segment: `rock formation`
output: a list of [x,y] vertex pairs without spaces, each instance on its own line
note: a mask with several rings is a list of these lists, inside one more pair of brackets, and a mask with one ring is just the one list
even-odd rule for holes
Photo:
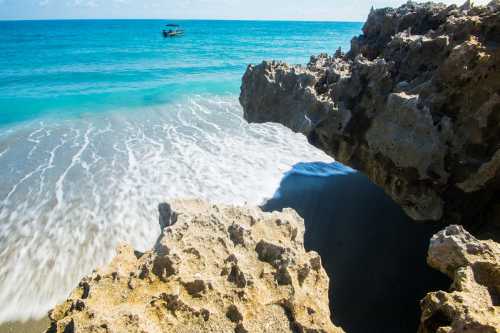
[[[482,238],[500,239],[500,2],[495,0],[486,6],[475,7],[469,2],[462,6],[410,2],[396,9],[388,8],[372,10],[363,28],[363,34],[351,40],[351,50],[345,55],[338,49],[333,57],[324,54],[312,57],[307,66],[293,65],[275,61],[265,61],[259,65],[250,65],[243,78],[240,99],[248,122],[277,122],[306,135],[311,143],[343,163],[361,171],[384,190],[414,221],[437,222],[447,225],[460,223]],[[480,241],[460,227],[453,225],[433,237],[429,249],[428,263],[454,280],[449,292],[441,291],[429,293],[421,303],[422,311],[420,333],[440,332],[500,332],[500,245],[494,241]]]
[[450,292],[441,291],[429,293],[421,302],[422,313],[420,333],[442,332],[457,333],[487,333],[500,332],[500,244],[493,241],[479,241],[461,227],[453,225],[434,236],[431,240],[428,257],[428,264],[447,275],[454,281]]
[[142,253],[135,252],[129,245],[120,247],[117,255],[109,265],[84,278],[66,302],[58,306],[50,312],[51,326],[46,332],[237,332],[343,332],[331,323],[328,302],[328,277],[323,269],[319,255],[313,252],[305,252],[303,245],[304,229],[303,221],[291,208],[280,213],[265,213],[257,208],[243,208],[210,205],[204,201],[176,201],[171,205],[161,205],[161,224],[165,227],[153,251]]
[[[307,66],[293,66],[274,61],[248,67],[243,79],[240,99],[246,119],[252,122],[278,122],[306,135],[311,143],[343,163],[362,171],[388,194],[414,220],[466,225],[476,236],[500,238],[500,1],[496,0],[483,7],[408,3],[396,9],[386,8],[371,11],[361,36],[352,39],[350,52],[344,55],[339,49],[332,58],[324,54],[312,58]],[[328,279],[317,253],[304,251],[304,227],[302,219],[291,209],[266,214],[261,209],[211,205],[201,201],[178,201],[160,206],[161,235],[153,251],[138,253],[129,246],[120,247],[117,255],[109,265],[84,278],[68,300],[51,311],[49,332],[343,332],[331,323],[328,302]],[[431,239],[428,256],[428,264],[454,280],[449,291],[430,292],[423,300],[419,333],[500,333],[500,245],[494,241],[480,241],[457,225],[451,225]],[[384,327],[372,327],[378,332]]]
[[363,28],[363,34],[353,39],[350,52],[345,55],[338,51],[333,58],[323,54],[312,58],[307,66],[293,66],[274,61],[248,67],[243,79],[240,99],[246,119],[251,122],[277,122],[306,135],[311,143],[345,164],[364,172],[372,181],[383,188],[405,211],[413,220],[463,224],[475,230],[486,224],[498,233],[500,217],[500,47],[500,6],[497,0],[484,7],[461,7],[430,3],[420,4],[410,2],[396,9],[388,8],[373,10]]

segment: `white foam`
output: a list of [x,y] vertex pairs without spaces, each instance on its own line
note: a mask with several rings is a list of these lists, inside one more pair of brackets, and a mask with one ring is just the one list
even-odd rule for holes
[[128,242],[140,250],[150,249],[159,233],[157,206],[161,202],[178,197],[201,197],[215,202],[259,204],[274,194],[283,175],[299,162],[317,161],[332,162],[330,158],[310,146],[302,135],[295,134],[279,125],[249,125],[244,121],[236,97],[195,96],[170,105],[139,110],[120,110],[102,115],[68,120],[48,121],[20,126],[0,134],[0,322],[44,316],[51,307],[65,299],[81,278],[94,268],[109,261],[119,243]]

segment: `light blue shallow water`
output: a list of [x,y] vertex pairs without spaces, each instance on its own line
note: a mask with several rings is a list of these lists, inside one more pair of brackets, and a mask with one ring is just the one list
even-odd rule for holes
[[[275,192],[283,175],[299,162],[332,162],[330,158],[308,145],[305,138],[277,125],[249,125],[243,120],[238,98],[241,77],[248,63],[257,63],[265,59],[279,59],[294,63],[306,63],[310,55],[325,52],[333,53],[339,45],[346,49],[352,36],[360,33],[361,23],[196,21],[179,21],[188,33],[182,38],[164,39],[160,34],[164,21],[38,21],[34,22],[0,22],[0,305],[0,321],[42,316],[51,306],[64,299],[82,276],[110,259],[117,244],[130,241],[137,249],[149,249],[159,233],[157,206],[162,201],[177,197],[199,197],[217,202],[258,204]],[[308,173],[329,173],[324,164],[317,170],[303,170]]]
[[0,78],[0,124],[4,125],[12,122],[48,115],[60,117],[76,116],[88,112],[100,112],[119,107],[130,108],[164,104],[177,99],[179,95],[202,94],[237,94],[242,73],[248,63],[255,63],[267,59],[280,59],[295,63],[305,63],[310,55],[325,52],[332,53],[338,45],[347,50],[351,37],[360,31],[360,23],[280,22],[215,21],[179,21],[188,33],[182,38],[163,39],[160,34],[164,21],[108,21],[50,21],[0,22]]

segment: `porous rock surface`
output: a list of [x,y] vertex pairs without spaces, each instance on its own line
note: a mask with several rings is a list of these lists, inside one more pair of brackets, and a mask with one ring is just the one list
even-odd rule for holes
[[240,208],[211,204],[195,200],[184,200],[161,206],[163,232],[153,251],[142,253],[135,252],[129,245],[120,247],[117,255],[109,265],[84,278],[67,300],[50,312],[51,326],[46,332],[237,332],[343,332],[331,323],[328,302],[328,277],[323,269],[319,255],[313,252],[305,252],[303,244],[304,230],[303,220],[291,208],[279,213],[265,213],[257,208]]
[[277,122],[306,135],[311,143],[343,163],[362,171],[375,183],[383,188],[404,210],[413,220],[466,224],[474,227],[485,224],[499,225],[500,214],[500,6],[498,0],[482,7],[458,6],[431,3],[419,4],[410,2],[396,9],[388,8],[372,10],[363,28],[363,34],[353,39],[350,52],[344,55],[339,49],[333,57],[324,54],[312,57],[307,66],[291,65],[275,61],[264,61],[261,65],[249,66],[243,78],[240,100],[247,120],[251,122]]
[[467,232],[462,226],[452,225],[435,235],[431,240],[427,262],[432,266],[453,279],[453,283],[450,292],[439,291],[430,293],[421,301],[422,311],[420,333],[493,333],[500,332],[500,244],[493,241],[480,241]]

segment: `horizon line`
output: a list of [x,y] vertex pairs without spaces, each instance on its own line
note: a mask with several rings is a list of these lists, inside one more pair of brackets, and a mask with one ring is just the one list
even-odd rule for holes
[[37,21],[41,22],[46,21],[142,21],[148,20],[149,21],[233,21],[237,22],[241,21],[252,22],[300,22],[335,23],[363,23],[366,21],[346,20],[330,20],[308,19],[275,19],[243,18],[239,19],[225,18],[154,18],[20,18],[8,19],[0,18],[0,22],[14,22]]

